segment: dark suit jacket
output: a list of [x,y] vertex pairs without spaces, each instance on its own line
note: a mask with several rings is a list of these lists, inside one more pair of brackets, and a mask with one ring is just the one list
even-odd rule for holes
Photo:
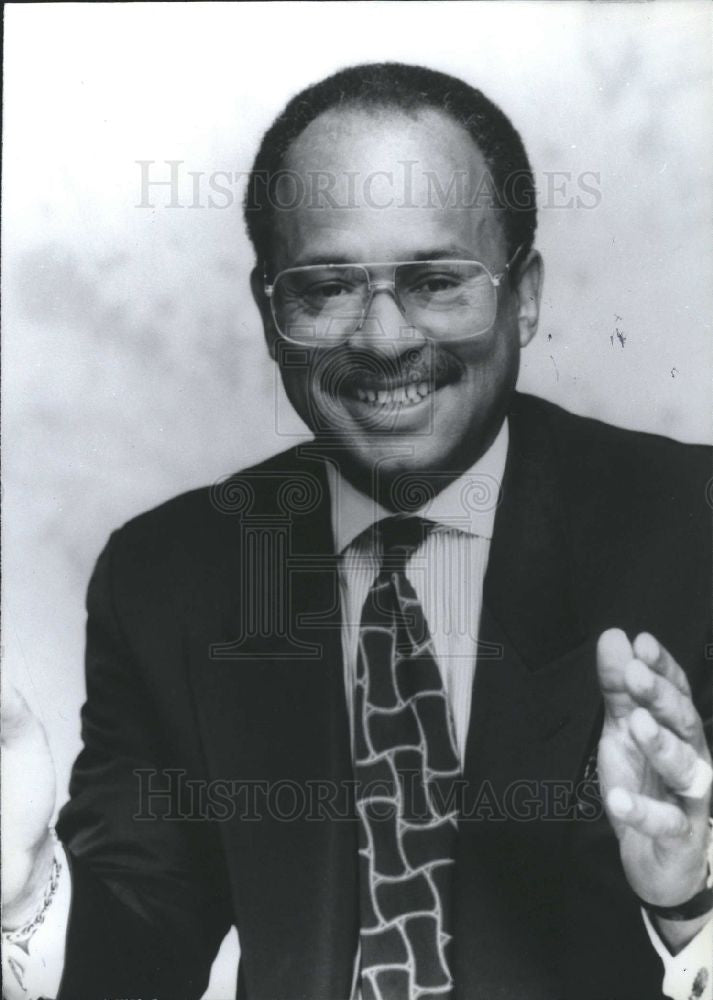
[[[116,997],[199,998],[218,944],[232,922],[237,925],[242,949],[238,986],[240,1000],[341,1000],[349,995],[358,930],[356,828],[351,816],[349,728],[344,696],[339,603],[324,464],[312,445],[284,452],[222,484],[178,497],[115,532],[98,562],[88,594],[87,699],[82,718],[84,742],[58,829],[70,855],[75,885],[61,1000]],[[459,836],[454,956],[458,998],[489,1000],[650,1000],[660,996],[662,967],[646,936],[638,905],[623,876],[615,838],[601,812],[593,766],[602,716],[593,656],[596,638],[606,627],[653,631],[688,671],[700,712],[711,718],[709,451],[575,417],[541,400],[516,395],[510,417],[510,447],[485,584],[480,647],[465,765],[468,786]],[[149,789],[173,788],[172,796],[146,798]]]

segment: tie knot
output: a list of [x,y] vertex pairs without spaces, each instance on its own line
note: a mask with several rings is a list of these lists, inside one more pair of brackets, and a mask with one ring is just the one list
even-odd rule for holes
[[382,553],[382,559],[403,565],[422,543],[430,532],[435,526],[435,522],[416,516],[405,516],[397,515],[379,521],[375,527],[381,541]]

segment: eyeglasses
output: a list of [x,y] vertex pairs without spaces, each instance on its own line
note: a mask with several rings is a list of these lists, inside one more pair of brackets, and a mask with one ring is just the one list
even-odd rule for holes
[[493,275],[485,265],[476,261],[450,259],[386,263],[320,264],[291,268],[279,272],[272,283],[265,282],[264,290],[271,303],[272,316],[279,333],[289,342],[310,347],[331,347],[347,340],[363,327],[375,292],[386,291],[393,296],[408,326],[416,329],[429,339],[441,341],[458,341],[482,336],[491,329],[495,321],[498,305],[497,290],[520,254],[521,245],[499,274]]

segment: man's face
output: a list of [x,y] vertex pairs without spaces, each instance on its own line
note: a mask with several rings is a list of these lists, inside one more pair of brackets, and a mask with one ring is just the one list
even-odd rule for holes
[[[363,489],[388,501],[388,484],[405,471],[431,477],[440,485],[468,468],[487,448],[498,431],[517,377],[519,350],[536,330],[540,277],[540,258],[534,253],[521,270],[517,286],[507,276],[498,292],[498,313],[490,331],[470,339],[433,341],[406,321],[389,290],[376,290],[363,323],[348,340],[326,348],[284,350],[262,289],[262,275],[253,275],[253,288],[264,319],[267,340],[280,365],[283,382],[291,403],[316,436],[336,444],[342,471]],[[481,261],[495,275],[506,268],[507,250],[498,211],[493,206],[484,159],[468,134],[447,116],[427,109],[411,117],[398,112],[349,111],[324,113],[295,140],[286,157],[285,170],[302,178],[307,197],[279,200],[289,206],[274,213],[272,277],[284,269],[319,263],[384,263],[446,258]],[[315,194],[315,187],[330,184],[328,196]],[[415,402],[413,389],[403,398],[406,385],[421,387]],[[391,275],[376,268],[376,280]]]

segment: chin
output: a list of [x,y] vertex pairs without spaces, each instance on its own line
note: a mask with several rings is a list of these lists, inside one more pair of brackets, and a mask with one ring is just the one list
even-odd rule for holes
[[459,473],[455,457],[434,446],[431,440],[427,446],[416,438],[396,437],[387,440],[381,439],[357,442],[344,442],[340,460],[342,472],[361,490],[377,497],[383,505],[395,509],[413,509],[422,505]]

